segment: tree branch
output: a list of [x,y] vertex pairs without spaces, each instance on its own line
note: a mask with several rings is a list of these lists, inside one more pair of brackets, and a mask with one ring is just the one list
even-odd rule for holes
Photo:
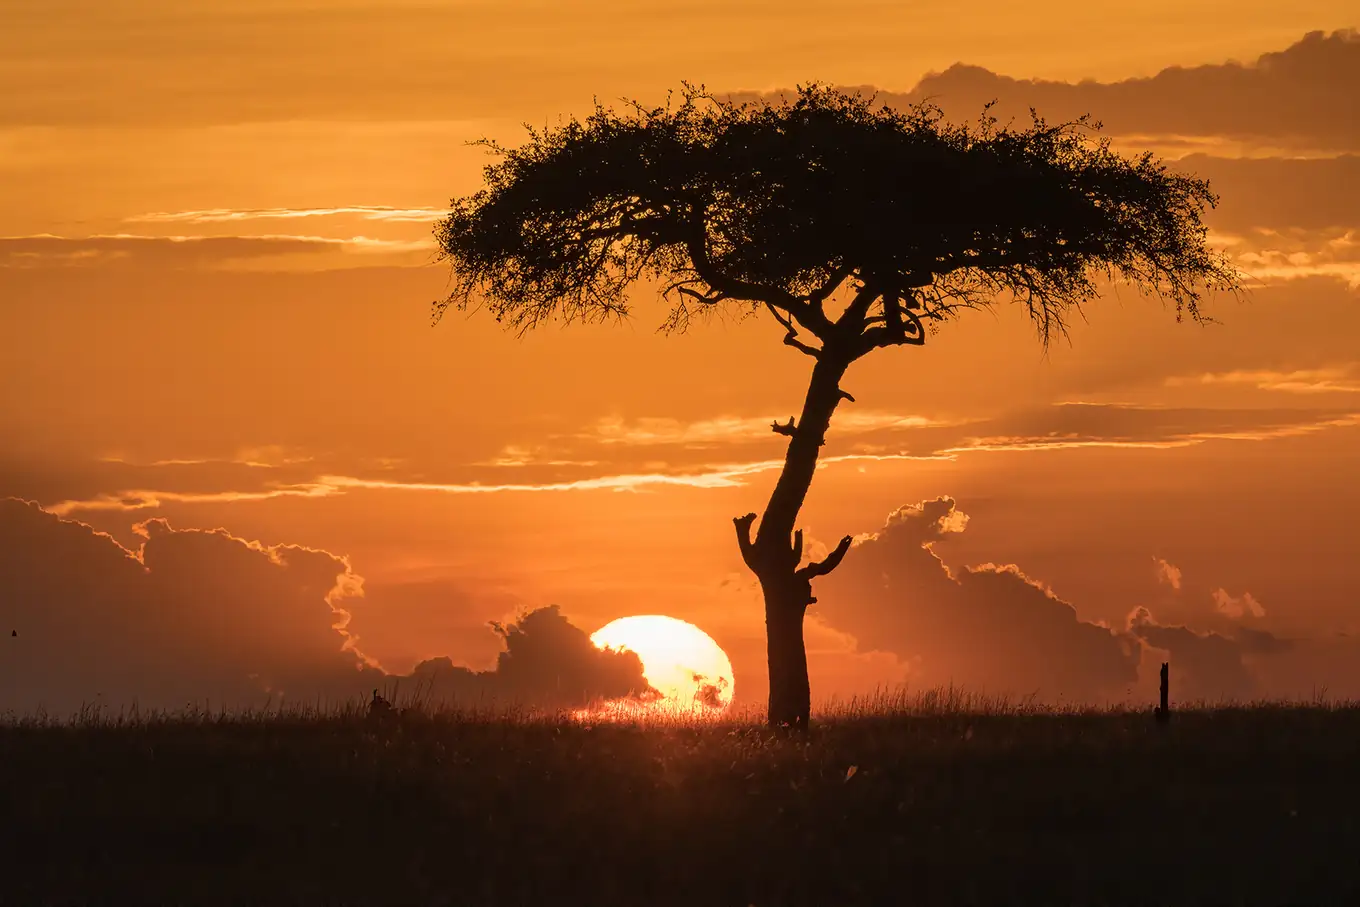
[[827,282],[810,293],[808,297],[809,302],[819,307],[835,292],[854,271],[854,267],[849,264],[844,264],[833,272]]
[[756,562],[754,547],[751,537],[751,527],[757,516],[754,512],[733,519],[741,553],[744,562],[752,571],[756,573]]
[[691,298],[704,305],[714,305],[728,298],[727,296],[719,291],[711,289],[707,293],[702,293],[687,286],[679,285],[672,287],[680,294]]
[[797,331],[790,318],[782,314],[779,309],[769,303],[765,303],[766,307],[786,330],[787,334],[783,340],[784,344],[792,347],[806,354],[816,358],[820,355],[821,350],[797,340]]
[[690,233],[685,244],[693,270],[703,281],[726,297],[745,299],[784,309],[813,335],[824,341],[830,334],[833,326],[819,306],[777,287],[766,286],[730,277],[722,272],[709,257],[707,246],[707,238],[702,220],[696,217],[690,225]]
[[[859,338],[858,356],[874,349],[894,345],[925,345],[925,332],[921,317],[914,309],[920,306],[902,306],[898,297],[891,294],[884,296],[883,305],[885,314],[880,325],[868,328]],[[871,323],[880,319],[870,319]]]
[[837,567],[845,556],[853,541],[853,537],[847,535],[843,537],[836,548],[822,561],[808,564],[795,572],[800,579],[810,580],[830,573]]
[[857,292],[855,296],[835,324],[836,328],[842,331],[853,331],[856,336],[861,332],[870,307],[879,294],[877,287],[871,281],[865,281]]

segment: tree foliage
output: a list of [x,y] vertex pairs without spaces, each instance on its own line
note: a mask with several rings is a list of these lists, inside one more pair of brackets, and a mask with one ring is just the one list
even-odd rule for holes
[[[1124,280],[1173,302],[1178,316],[1201,320],[1200,293],[1209,288],[1236,288],[1236,272],[1207,243],[1201,213],[1217,201],[1206,181],[1173,172],[1149,153],[1130,158],[1114,151],[1089,119],[1049,126],[1036,113],[1027,127],[1002,126],[987,110],[975,125],[952,125],[930,104],[901,111],[828,87],[813,84],[778,102],[734,104],[686,84],[680,98],[651,109],[635,103],[621,112],[598,105],[592,115],[543,130],[529,129],[528,141],[514,149],[482,140],[501,159],[486,168],[483,190],[452,202],[452,212],[435,226],[441,255],[453,265],[453,290],[434,306],[436,319],[448,308],[482,305],[521,333],[548,319],[597,320],[629,314],[628,289],[639,278],[660,278],[671,309],[665,327],[682,330],[693,316],[722,306],[767,307],[788,330],[787,343],[816,356],[828,343],[849,360],[878,347],[924,342],[925,324],[1009,296],[1027,307],[1045,342],[1064,331],[1068,314],[1096,294],[1098,279]],[[844,286],[854,291],[840,315],[828,310],[828,301]],[[820,340],[820,347],[797,339],[800,330]]]

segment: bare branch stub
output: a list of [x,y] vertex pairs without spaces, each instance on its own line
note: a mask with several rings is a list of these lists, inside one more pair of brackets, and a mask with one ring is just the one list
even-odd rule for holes
[[733,519],[736,530],[740,551],[744,562],[751,570],[756,571],[756,560],[754,546],[751,536],[752,526],[758,515],[754,513],[749,513]]

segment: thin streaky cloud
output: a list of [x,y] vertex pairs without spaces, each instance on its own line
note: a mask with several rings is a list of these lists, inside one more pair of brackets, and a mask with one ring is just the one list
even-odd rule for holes
[[[671,445],[700,445],[746,438],[763,437],[770,434],[772,423],[786,421],[787,417],[766,416],[748,417],[723,416],[711,419],[687,422],[671,418],[647,417],[626,421],[619,417],[600,420],[591,431],[573,436],[592,440],[600,443],[636,446]],[[938,420],[916,415],[903,416],[891,413],[868,411],[864,412],[848,412],[837,416],[835,426],[838,434],[870,432],[884,430],[951,426],[964,423]]]
[[[427,491],[454,494],[480,494],[506,492],[547,492],[600,490],[633,491],[658,486],[701,488],[719,488],[742,487],[747,476],[783,468],[784,461],[774,459],[710,467],[705,471],[690,473],[670,473],[660,472],[608,475],[568,481],[537,483],[458,483],[412,482],[327,475],[318,478],[317,482],[337,489],[354,488],[362,489]],[[892,454],[848,454],[821,458],[818,468],[837,463],[856,461],[893,461],[908,460],[931,461],[951,461],[955,457],[944,454],[922,455]]]
[[964,445],[942,449],[941,453],[1008,452],[1072,449],[1087,448],[1162,449],[1173,449],[1186,447],[1201,443],[1203,439],[1182,439],[1151,441],[1130,441],[1097,439],[1063,440],[1045,437],[1007,436],[1003,437],[985,437],[969,439]]
[[599,460],[576,460],[557,457],[541,457],[542,450],[538,448],[531,448],[518,445],[506,445],[499,455],[489,460],[475,462],[470,465],[503,468],[513,468],[533,466],[538,467],[593,467],[601,465]]
[[97,458],[99,462],[139,467],[153,467],[228,464],[265,469],[274,469],[313,461],[314,457],[291,451],[276,445],[242,448],[231,457],[196,457],[162,458],[149,461],[136,461],[116,452]]
[[1297,437],[1334,428],[1360,426],[1360,413],[1353,413],[1343,417],[1258,430],[1192,432],[1174,435],[1164,439],[1143,441],[1093,438],[1040,436],[999,436],[972,438],[960,446],[945,448],[941,453],[1020,451],[1091,448],[1175,449],[1197,445],[1213,440],[1260,441]]
[[[662,472],[600,476],[577,480],[539,483],[419,482],[365,478],[337,475],[322,475],[311,482],[277,486],[263,491],[234,491],[187,493],[140,489],[101,494],[91,499],[62,501],[43,508],[62,517],[80,511],[131,511],[155,509],[167,503],[229,503],[262,501],[285,497],[321,498],[341,495],[350,490],[422,491],[450,494],[480,494],[522,492],[556,492],[601,490],[637,492],[650,487],[730,488],[744,486],[743,477],[782,468],[783,460],[765,460],[718,466],[701,472],[671,474]],[[819,469],[832,464],[855,461],[954,461],[953,455],[848,454],[823,458],[818,465]]]
[[1316,277],[1332,278],[1344,282],[1350,290],[1360,290],[1360,262],[1329,262],[1317,264],[1294,264],[1255,266],[1246,272],[1247,276],[1256,280],[1265,285],[1278,281],[1288,281]]
[[132,490],[99,495],[92,499],[63,501],[42,508],[60,517],[79,511],[134,511],[160,508],[164,503],[230,503],[246,501],[259,501],[285,497],[317,498],[336,494],[336,488],[320,483],[306,483],[278,487],[263,491],[248,492],[236,491],[189,493],[148,490]]
[[168,212],[150,212],[125,218],[125,223],[217,223],[269,219],[293,219],[336,216],[357,216],[364,220],[388,222],[426,222],[435,220],[447,214],[447,209],[428,207],[402,208],[387,206],[355,206],[305,208],[269,208],[237,209],[221,208]]
[[376,248],[395,250],[422,250],[435,247],[432,240],[405,240],[376,238],[364,236],[338,237],[298,234],[228,234],[203,236],[134,234],[130,233],[95,234],[81,236],[65,236],[48,233],[0,236],[0,243],[17,243],[36,242],[72,244],[109,242],[142,243],[150,244],[161,243],[183,244],[187,245],[232,242],[257,243],[279,242],[336,246],[370,246]]
[[1360,380],[1352,377],[1356,368],[1352,365],[1346,366],[1285,371],[1269,370],[1235,370],[1226,372],[1206,373],[1194,376],[1174,376],[1166,379],[1164,385],[1173,387],[1198,384],[1205,385],[1246,385],[1257,389],[1302,394],[1311,394],[1336,392],[1349,393],[1360,393]]

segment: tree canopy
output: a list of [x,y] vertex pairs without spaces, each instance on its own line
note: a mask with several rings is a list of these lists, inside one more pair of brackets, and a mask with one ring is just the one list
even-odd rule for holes
[[[686,84],[680,100],[653,109],[634,103],[622,112],[598,105],[588,118],[529,132],[528,141],[514,148],[482,140],[501,159],[486,168],[483,190],[452,202],[451,213],[435,226],[441,255],[453,264],[452,292],[434,305],[436,320],[451,306],[485,305],[497,319],[522,332],[548,319],[597,320],[629,314],[628,289],[639,278],[659,277],[671,308],[665,327],[682,330],[693,316],[723,306],[768,307],[788,330],[787,343],[815,356],[830,342],[849,360],[878,347],[924,342],[926,323],[1009,296],[1027,307],[1045,342],[1064,331],[1068,313],[1096,295],[1098,278],[1123,279],[1174,303],[1177,316],[1200,320],[1201,291],[1236,287],[1236,274],[1223,256],[1206,246],[1202,212],[1217,202],[1206,181],[1173,172],[1150,153],[1130,157],[1116,152],[1089,119],[1049,126],[1035,113],[1027,126],[1002,125],[985,110],[976,125],[946,123],[940,110],[927,104],[901,111],[826,86],[810,85],[777,102],[731,103]],[[825,303],[845,285],[855,291],[844,312],[834,320]],[[797,339],[800,329],[821,345]]]

